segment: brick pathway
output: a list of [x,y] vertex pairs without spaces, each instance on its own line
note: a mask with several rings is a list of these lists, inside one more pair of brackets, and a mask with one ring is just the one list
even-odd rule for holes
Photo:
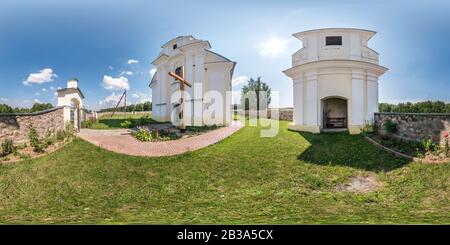
[[236,132],[243,127],[242,123],[238,121],[233,121],[232,125],[227,127],[223,127],[200,135],[176,140],[157,142],[143,142],[136,139],[131,135],[130,131],[125,129],[113,130],[102,130],[82,129],[78,135],[81,138],[93,144],[110,151],[136,156],[170,156],[180,154],[189,151],[193,151],[216,143]]

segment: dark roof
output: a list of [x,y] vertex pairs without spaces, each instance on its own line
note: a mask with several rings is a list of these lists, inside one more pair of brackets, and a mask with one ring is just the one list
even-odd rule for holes
[[58,95],[61,92],[66,92],[71,93],[78,92],[83,100],[85,98],[82,92],[79,88],[66,88],[58,90],[57,91]]

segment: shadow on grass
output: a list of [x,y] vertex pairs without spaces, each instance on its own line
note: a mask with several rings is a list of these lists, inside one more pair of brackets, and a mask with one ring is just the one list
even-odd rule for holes
[[298,159],[304,161],[309,162],[314,164],[332,166],[337,165],[346,166],[359,169],[378,172],[382,171],[387,172],[403,166],[411,162],[410,160],[403,158],[399,158],[380,149],[368,142],[362,137],[359,135],[350,135],[347,133],[332,133],[314,134],[301,132],[300,135],[311,144],[310,146],[298,156]]

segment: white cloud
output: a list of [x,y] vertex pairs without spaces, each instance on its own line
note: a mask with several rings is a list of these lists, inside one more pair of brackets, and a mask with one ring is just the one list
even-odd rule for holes
[[258,53],[262,56],[275,56],[279,54],[282,54],[286,53],[287,45],[288,41],[275,37],[274,37],[259,45],[260,52]]
[[103,78],[103,87],[108,90],[114,90],[129,89],[129,85],[128,80],[126,77],[121,76],[118,78],[113,78],[110,76],[106,76],[106,74]]
[[6,98],[2,98],[4,97],[0,98],[0,101],[5,102],[9,100]]
[[115,68],[113,66],[109,65],[108,68],[109,70],[113,70]]
[[153,77],[157,70],[157,68],[152,68],[149,72],[151,78],[153,78]]
[[39,73],[31,73],[25,81],[23,81],[24,86],[25,85],[38,84],[42,84],[44,83],[53,81],[53,78],[58,76],[55,74],[53,74],[53,70],[50,68],[47,68],[40,70]]
[[61,85],[60,87],[59,85],[57,89],[58,90],[62,89]]
[[148,94],[140,92],[137,92],[132,95],[135,99],[136,97],[136,103],[143,103],[151,100],[151,96]]
[[51,86],[50,87],[49,89],[53,91],[55,90],[55,87]]
[[131,71],[126,71],[125,74],[131,76],[133,75],[133,72]]
[[140,62],[138,60],[130,59],[129,59],[127,63],[130,64],[135,64]]
[[249,79],[247,76],[239,76],[237,77],[232,79],[232,84],[233,88],[235,86],[240,86],[246,83]]
[[120,99],[122,95],[123,94],[116,94],[114,91],[112,94],[108,96],[103,100],[99,101],[99,104],[102,105],[113,104],[117,103]]
[[35,95],[38,96],[41,94],[38,92],[36,92]]
[[46,92],[48,90],[46,88],[42,88],[42,92]]
[[34,99],[34,102],[36,103],[40,103],[42,102],[38,99]]
[[58,93],[56,91],[52,94],[56,97],[58,96]]

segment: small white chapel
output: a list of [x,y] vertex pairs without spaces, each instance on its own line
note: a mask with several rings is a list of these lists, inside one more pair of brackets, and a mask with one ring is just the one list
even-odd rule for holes
[[[231,94],[232,88],[231,81],[236,63],[210,50],[211,46],[208,41],[197,39],[190,35],[188,36],[179,36],[169,41],[162,46],[162,50],[159,55],[152,63],[156,67],[156,71],[151,80],[150,85],[152,92],[152,118],[158,121],[167,122],[171,122],[175,125],[179,125],[181,119],[186,126],[221,125],[229,125],[231,121],[232,110],[231,105]],[[180,90],[179,82],[167,73],[172,72],[182,77],[193,86],[189,87],[187,85],[184,90],[186,95],[184,98],[183,119],[179,118],[180,104],[180,99],[173,95]]]
[[352,134],[358,134],[365,126],[373,124],[374,113],[378,111],[378,80],[388,69],[379,65],[378,53],[367,46],[368,41],[377,33],[369,30],[347,28],[326,28],[306,31],[292,34],[302,42],[303,47],[292,55],[292,67],[283,72],[293,80],[293,123],[288,126],[292,130],[318,133],[324,131],[348,131]]

